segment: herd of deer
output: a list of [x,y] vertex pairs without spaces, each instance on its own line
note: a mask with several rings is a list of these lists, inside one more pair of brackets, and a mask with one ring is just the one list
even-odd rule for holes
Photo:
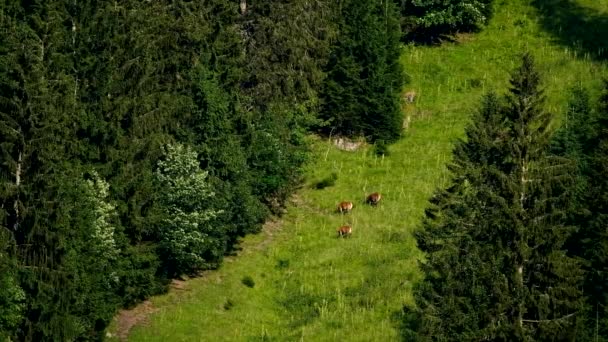
[[[353,208],[353,202],[348,201],[344,201],[338,204],[337,210],[339,213],[344,214],[350,212]],[[375,206],[378,204],[382,197],[380,193],[376,192],[367,196],[365,202],[370,205]],[[338,237],[350,237],[352,233],[352,227],[349,225],[344,225],[337,229]]]
[[[353,202],[348,201],[344,201],[339,204],[337,210],[339,213],[344,214],[350,212],[353,208]],[[417,95],[416,91],[412,90],[402,93],[402,99],[406,104],[410,104],[414,102]],[[376,192],[371,194],[366,197],[366,203],[374,206],[378,204],[382,197],[380,193]],[[352,227],[349,225],[344,225],[337,229],[338,237],[347,237],[351,236],[352,232]],[[407,118],[409,124],[409,115]]]

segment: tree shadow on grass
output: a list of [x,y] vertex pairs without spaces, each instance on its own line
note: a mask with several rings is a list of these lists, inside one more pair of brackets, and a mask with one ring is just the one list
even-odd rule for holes
[[555,36],[558,43],[572,48],[579,54],[600,61],[608,60],[608,15],[595,11],[590,8],[582,6],[574,0],[535,0],[531,3],[538,9],[541,24],[544,29]]

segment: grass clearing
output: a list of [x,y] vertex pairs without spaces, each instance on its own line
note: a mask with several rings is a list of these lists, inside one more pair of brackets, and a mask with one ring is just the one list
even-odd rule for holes
[[[342,151],[317,138],[312,138],[313,158],[307,169],[307,181],[290,205],[278,228],[244,238],[242,255],[227,260],[220,269],[188,282],[185,289],[150,299],[158,311],[150,316],[150,323],[134,328],[128,339],[132,341],[263,341],[282,340],[333,341],[383,341],[399,339],[400,312],[403,305],[413,305],[412,287],[421,278],[416,264],[420,255],[411,232],[418,226],[429,196],[447,181],[445,165],[450,160],[453,143],[463,135],[464,127],[484,92],[491,90],[504,92],[510,72],[518,65],[521,53],[527,48],[535,56],[545,81],[548,108],[560,118],[568,100],[568,88],[580,84],[597,88],[607,68],[597,57],[568,46],[546,23],[549,19],[539,14],[539,9],[524,0],[498,0],[495,17],[487,28],[479,34],[460,35],[455,42],[436,47],[406,46],[401,59],[413,81],[407,88],[417,90],[418,96],[415,104],[405,108],[412,121],[403,139],[390,147],[390,156],[377,157],[369,146],[354,152]],[[607,12],[608,3],[604,1],[579,0],[576,4],[591,10]],[[365,194],[380,191],[384,197],[378,208],[363,204]],[[353,225],[353,236],[348,239],[336,239],[336,229],[346,222]],[[356,204],[351,214],[341,215],[334,210],[341,200],[351,200]],[[325,179],[332,179],[336,173],[335,184],[318,190],[315,185]]]

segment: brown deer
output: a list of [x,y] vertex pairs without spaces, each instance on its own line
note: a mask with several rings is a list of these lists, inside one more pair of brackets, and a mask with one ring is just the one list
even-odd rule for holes
[[337,210],[338,212],[343,213],[347,213],[351,211],[353,207],[353,202],[348,201],[344,201],[340,203],[339,204]]
[[380,193],[376,192],[371,194],[366,198],[366,203],[367,203],[374,206],[378,204],[382,197]]
[[350,237],[352,233],[352,227],[347,225],[343,225],[345,226],[341,226],[337,231],[338,235],[338,237]]

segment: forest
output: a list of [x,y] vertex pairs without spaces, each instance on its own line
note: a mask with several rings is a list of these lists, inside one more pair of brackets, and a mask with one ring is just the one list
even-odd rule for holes
[[[136,327],[129,340],[391,340],[422,341],[608,341],[608,42],[608,2],[585,0],[280,0],[136,1],[1,0],[0,9],[0,341],[98,341],[115,338],[117,314],[151,301],[158,309],[148,326]],[[336,137],[362,144],[360,151],[345,152],[335,147]],[[335,239],[335,229],[347,223],[353,227],[351,239]],[[378,190],[384,195],[376,207],[364,204],[363,196]],[[352,213],[335,213],[336,203],[353,199]],[[192,284],[183,298],[171,286],[177,280]]]

